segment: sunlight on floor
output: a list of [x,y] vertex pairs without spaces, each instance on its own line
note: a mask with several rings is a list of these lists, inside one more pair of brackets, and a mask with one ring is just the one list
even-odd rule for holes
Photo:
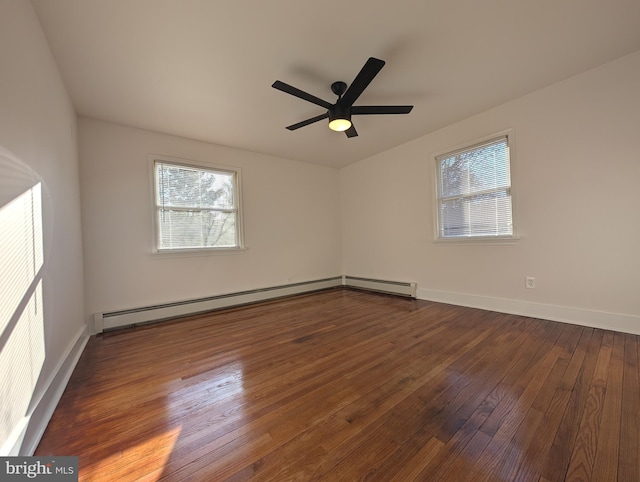
[[82,459],[79,472],[80,480],[105,481],[133,481],[156,482],[162,475],[166,464],[180,435],[182,427],[178,426],[163,433],[148,439],[134,446],[126,448],[87,467],[82,467]]

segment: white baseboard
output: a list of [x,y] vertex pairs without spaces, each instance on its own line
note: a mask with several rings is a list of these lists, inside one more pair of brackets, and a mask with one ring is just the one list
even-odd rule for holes
[[417,298],[419,299],[506,313],[567,323],[633,334],[640,335],[640,316],[604,312],[561,306],[483,296],[452,292],[425,289],[420,287],[417,291]]
[[25,417],[19,431],[16,435],[7,455],[16,455],[31,456],[35,451],[41,439],[81,355],[89,339],[88,327],[84,326],[77,333],[69,344],[64,355],[47,381],[40,397],[32,400],[29,413]]

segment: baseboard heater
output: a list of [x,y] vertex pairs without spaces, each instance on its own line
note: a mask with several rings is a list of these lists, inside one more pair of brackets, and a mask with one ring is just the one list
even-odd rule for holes
[[375,291],[409,297],[416,298],[417,285],[413,282],[405,282],[382,280],[349,276],[344,276],[344,285],[347,287]]
[[289,296],[342,286],[346,287],[380,292],[416,298],[416,283],[380,280],[348,276],[337,276],[324,279],[277,286],[183,301],[117,311],[98,313],[94,315],[94,328],[96,333],[153,322],[238,306]]
[[339,276],[319,280],[290,284],[214,296],[210,297],[125,310],[94,314],[95,333],[99,333],[108,330],[184,316],[263,301],[288,296],[337,287],[343,285],[343,276]]

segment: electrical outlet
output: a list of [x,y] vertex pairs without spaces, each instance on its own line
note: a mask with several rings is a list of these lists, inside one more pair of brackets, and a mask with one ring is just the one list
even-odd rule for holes
[[536,287],[536,282],[534,277],[526,277],[525,280],[525,285],[527,289],[535,289]]

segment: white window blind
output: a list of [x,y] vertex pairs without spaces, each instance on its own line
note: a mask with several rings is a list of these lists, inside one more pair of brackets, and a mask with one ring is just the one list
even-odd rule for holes
[[486,142],[436,157],[438,188],[438,238],[457,238],[513,236],[510,164],[508,136],[503,136]]
[[235,248],[240,247],[238,196],[238,172],[231,171],[211,169],[156,160],[154,164],[156,196],[157,250],[225,248]]

